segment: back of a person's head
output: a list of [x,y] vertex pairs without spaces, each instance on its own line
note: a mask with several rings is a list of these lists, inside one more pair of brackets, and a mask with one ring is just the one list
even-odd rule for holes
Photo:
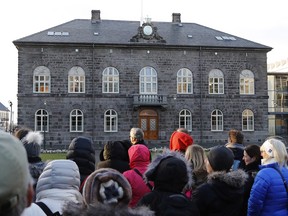
[[128,152],[130,163],[130,167],[134,167],[135,164],[144,163],[150,164],[150,151],[147,146],[140,144],[135,144],[137,145],[133,145],[129,148]]
[[176,131],[174,131],[171,136],[170,138],[170,142],[169,146],[170,150],[175,151],[179,151],[185,153],[187,147],[193,144],[193,137],[188,134],[184,132]]
[[207,156],[207,158],[211,167],[212,167],[213,171],[224,171],[228,172],[231,168],[233,164],[234,160],[234,155],[232,151],[224,146],[216,146],[211,148]]
[[138,141],[142,141],[144,138],[144,133],[142,129],[140,128],[133,127],[135,128],[131,128],[130,132],[130,136],[131,136],[135,137]]
[[248,155],[251,159],[252,158],[254,157],[256,162],[259,162],[257,163],[261,164],[261,155],[260,146],[255,144],[249,144],[251,145],[247,145],[244,150]]
[[102,204],[116,206],[128,206],[129,203],[132,197],[132,190],[130,185],[127,179],[118,171],[114,169],[110,168],[101,168],[97,170],[90,174],[85,182],[83,190],[83,194],[84,202],[86,205],[102,203]]
[[261,151],[265,151],[270,158],[274,158],[277,163],[281,166],[283,166],[287,167],[287,163],[288,159],[287,150],[285,145],[283,141],[279,139],[275,138],[269,138],[261,145],[260,149]]
[[21,139],[22,142],[26,150],[28,158],[32,158],[39,157],[41,152],[41,146],[43,142],[44,137],[43,136],[39,131],[29,131],[25,137]]
[[242,133],[241,132],[241,131],[235,129],[231,129],[228,134],[229,138],[231,143],[234,143],[243,144],[244,137]]
[[200,170],[206,169],[205,166],[205,162],[206,154],[203,147],[199,145],[195,144],[187,147],[185,154],[185,158],[189,161],[191,162],[193,170],[195,171]]
[[36,201],[44,197],[48,194],[52,195],[53,194],[46,191],[52,190],[56,190],[61,192],[69,191],[72,195],[73,191],[77,197],[81,193],[79,192],[80,182],[80,175],[78,167],[76,163],[71,160],[59,159],[57,160],[53,160],[48,163],[44,169],[38,180],[36,188]]
[[21,215],[28,203],[27,199],[28,187],[32,185],[31,178],[28,166],[27,155],[22,143],[18,139],[11,135],[5,132],[0,132],[0,162],[1,166],[0,179],[0,216],[15,216]]
[[33,131],[29,128],[25,127],[21,127],[14,133],[15,137],[16,137],[20,140],[21,140],[29,133],[27,132]]
[[109,141],[104,145],[103,156],[104,160],[113,159],[117,159],[126,161],[130,160],[128,158],[128,154],[127,150],[120,141]]
[[190,187],[193,183],[192,176],[192,172],[190,164],[181,154],[180,152],[175,151],[171,151],[167,149],[164,149],[163,153],[156,156],[156,157],[149,165],[147,170],[144,174],[144,179],[145,177],[146,182],[153,181],[155,189],[175,193],[179,193],[183,191],[186,187]]

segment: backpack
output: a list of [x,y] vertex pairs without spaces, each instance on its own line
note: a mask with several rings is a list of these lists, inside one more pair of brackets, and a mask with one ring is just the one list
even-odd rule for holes
[[165,216],[186,216],[199,215],[198,208],[197,210],[196,205],[193,205],[193,201],[192,203],[184,194],[173,194],[166,197],[164,198],[159,205],[159,209],[158,215]]
[[44,212],[47,216],[62,216],[58,211],[53,213],[48,207],[47,205],[42,202],[38,202],[34,203],[37,204]]

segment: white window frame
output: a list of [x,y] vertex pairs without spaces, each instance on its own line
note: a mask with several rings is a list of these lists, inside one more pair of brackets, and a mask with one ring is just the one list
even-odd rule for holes
[[118,115],[116,111],[112,109],[109,109],[105,111],[104,116],[104,132],[118,132]]
[[158,83],[157,78],[157,73],[155,69],[151,67],[145,67],[141,69],[139,76],[139,90],[140,94],[157,94]]
[[223,114],[221,110],[217,109],[216,109],[211,112],[211,131],[223,131]]
[[75,66],[71,68],[68,73],[68,93],[85,93],[85,72],[82,68],[78,66]]
[[186,128],[189,132],[192,131],[192,116],[191,112],[187,109],[184,109],[179,112],[179,128]]
[[209,72],[209,83],[208,90],[209,94],[224,94],[224,76],[221,70],[218,69],[214,69]]
[[240,94],[249,95],[254,95],[255,93],[255,81],[253,72],[249,70],[244,70],[240,73],[239,86],[240,90]]
[[245,109],[242,113],[242,131],[254,131],[254,113],[249,109]]
[[44,66],[40,66],[36,68],[35,69],[33,73],[33,93],[50,93],[51,89],[50,88],[51,84],[50,81],[51,79],[50,72],[49,68],[48,68]]
[[70,132],[83,132],[84,130],[84,117],[83,112],[79,109],[73,109],[70,113]]
[[119,93],[119,73],[117,69],[113,67],[108,67],[104,69],[102,75],[102,93]]
[[193,94],[193,79],[192,72],[190,70],[186,68],[181,68],[177,73],[177,94]]
[[47,110],[43,109],[40,109],[35,112],[35,131],[36,131],[45,132],[43,131],[48,132],[49,130],[49,115]]

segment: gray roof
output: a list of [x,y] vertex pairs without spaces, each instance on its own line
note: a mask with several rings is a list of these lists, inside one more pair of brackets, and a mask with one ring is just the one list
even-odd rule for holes
[[0,111],[4,111],[9,112],[9,109],[7,108],[0,102]]
[[[102,20],[95,23],[93,23],[88,19],[76,19],[48,29],[17,40],[13,41],[15,45],[24,43],[51,44],[63,44],[102,45],[123,45],[127,46],[132,45],[137,45],[143,46],[152,45],[150,46],[159,45],[159,43],[149,43],[149,41],[135,42],[130,42],[130,39],[138,33],[139,21]],[[158,28],[157,29],[158,34],[167,42],[162,44],[165,46],[179,47],[183,46],[188,47],[202,47],[225,48],[265,49],[269,51],[273,48],[257,43],[223,32],[210,28],[194,23],[184,23],[162,22],[152,22],[153,26]],[[224,40],[218,40],[222,38]]]

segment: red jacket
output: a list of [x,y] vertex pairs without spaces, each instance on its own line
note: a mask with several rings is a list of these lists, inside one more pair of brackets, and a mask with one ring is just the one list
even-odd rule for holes
[[170,150],[174,151],[178,151],[185,152],[188,146],[193,144],[193,139],[190,135],[183,132],[182,132],[177,131],[173,132],[170,138],[170,144],[169,146]]
[[131,146],[128,151],[130,162],[130,166],[131,170],[126,171],[122,174],[127,178],[132,188],[132,198],[129,204],[130,207],[134,207],[141,198],[147,193],[151,191],[151,190],[145,183],[142,177],[134,170],[132,169],[136,169],[143,175],[147,168],[150,163],[150,152],[148,148],[144,145],[140,144],[136,144]]

